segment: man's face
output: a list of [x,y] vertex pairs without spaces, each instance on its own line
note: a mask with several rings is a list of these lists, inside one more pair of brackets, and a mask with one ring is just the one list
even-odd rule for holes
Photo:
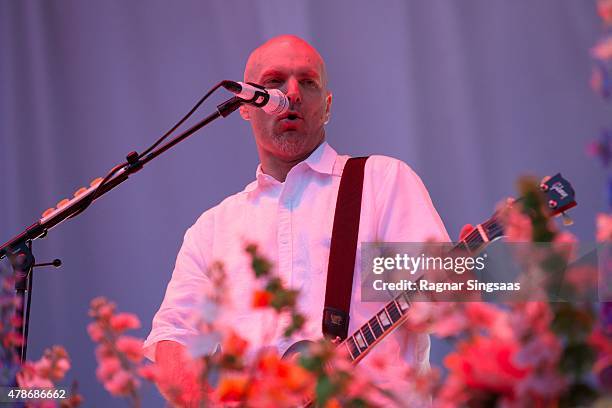
[[331,95],[327,89],[327,80],[323,63],[318,53],[302,40],[289,38],[270,42],[256,50],[249,59],[245,73],[245,80],[262,85],[267,88],[277,88],[286,94],[290,102],[289,111],[280,116],[268,115],[261,109],[246,105],[241,108],[243,118],[250,120],[260,155],[268,155],[286,161],[302,160],[325,139],[324,124],[329,118]]

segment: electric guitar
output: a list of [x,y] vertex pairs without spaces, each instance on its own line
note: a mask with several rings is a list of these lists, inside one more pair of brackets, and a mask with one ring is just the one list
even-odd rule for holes
[[[412,293],[405,291],[396,296],[375,314],[372,318],[344,340],[338,343],[337,347],[345,348],[353,363],[356,364],[366,356],[378,343],[406,320],[410,310]],[[565,215],[564,212],[577,205],[573,188],[559,173],[553,177],[543,180],[539,187],[546,195],[549,212],[554,216]],[[453,249],[464,249],[468,248],[471,253],[480,251],[491,242],[500,238],[505,234],[497,214],[493,216],[483,223],[478,225],[462,240]],[[312,342],[308,340],[302,340],[291,345],[282,358],[288,358],[307,349]]]

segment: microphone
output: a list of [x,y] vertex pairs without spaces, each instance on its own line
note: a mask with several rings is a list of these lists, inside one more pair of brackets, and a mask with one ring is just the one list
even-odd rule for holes
[[280,115],[286,112],[289,108],[289,101],[286,95],[281,91],[277,89],[267,89],[259,85],[251,83],[236,82],[227,80],[222,82],[223,87],[233,93],[239,98],[250,104],[263,109],[267,113],[271,115]]

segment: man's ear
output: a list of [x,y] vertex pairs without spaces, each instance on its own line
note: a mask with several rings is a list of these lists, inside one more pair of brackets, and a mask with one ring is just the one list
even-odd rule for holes
[[331,92],[328,92],[328,94],[326,98],[326,105],[325,118],[324,123],[326,124],[329,122],[331,113],[331,108],[333,96]]
[[250,114],[248,109],[246,105],[242,105],[239,107],[239,111],[241,116],[244,120],[249,121],[250,119]]

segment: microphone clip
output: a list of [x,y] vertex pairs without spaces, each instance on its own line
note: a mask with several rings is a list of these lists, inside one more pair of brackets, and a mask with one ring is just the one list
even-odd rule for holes
[[246,102],[260,108],[266,105],[270,99],[270,95],[266,91],[264,87],[258,84],[251,82],[245,82],[254,87],[263,90],[261,91],[256,91],[251,99],[244,101]]
[[[264,106],[269,102],[270,96],[264,87],[258,84],[251,82],[247,82],[245,83],[259,90],[254,91],[252,96],[248,99],[241,96],[237,96],[242,102],[247,103],[260,108]],[[239,95],[243,90],[242,86],[238,83],[233,81],[226,80],[222,82],[222,86],[228,90]]]

